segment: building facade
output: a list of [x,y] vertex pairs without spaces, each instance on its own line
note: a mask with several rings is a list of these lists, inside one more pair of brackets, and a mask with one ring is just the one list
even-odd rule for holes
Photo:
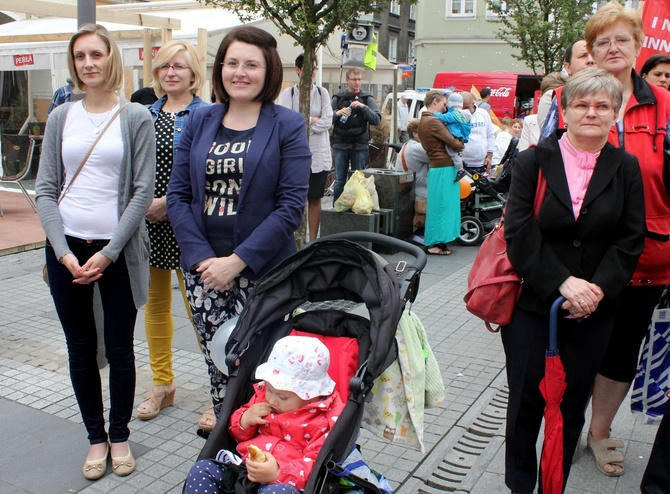
[[524,63],[512,57],[513,49],[505,42],[495,37],[494,33],[500,27],[491,21],[497,16],[487,9],[487,0],[420,0],[417,6],[417,27],[415,39],[416,77],[416,87],[431,87],[436,73],[446,71],[490,72],[495,71],[520,72],[524,73],[533,72]]
[[[417,6],[407,4],[394,0],[390,5],[388,10],[374,14],[364,15],[359,18],[359,22],[373,24],[377,35],[378,52],[392,63],[414,68],[414,47],[417,23],[416,18]],[[414,74],[404,78],[398,77],[398,86],[400,90],[414,88]]]

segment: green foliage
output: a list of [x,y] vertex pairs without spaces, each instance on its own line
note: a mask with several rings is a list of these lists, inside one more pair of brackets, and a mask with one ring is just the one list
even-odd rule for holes
[[[242,22],[269,18],[279,29],[281,33],[291,36],[297,46],[301,46],[305,56],[304,67],[310,68],[316,58],[316,51],[319,46],[325,44],[332,33],[339,28],[346,30],[355,24],[356,18],[362,14],[368,14],[388,9],[391,0],[382,0],[374,2],[367,0],[200,0],[209,5],[220,7],[235,12]],[[312,70],[304,70],[299,84],[300,90],[300,108],[308,124],[309,121],[309,91],[312,81]],[[401,2],[414,4],[418,0],[405,0]]]
[[593,11],[593,3],[583,0],[508,0],[502,2],[498,0],[487,0],[488,9],[497,14],[497,19],[489,21],[501,25],[495,35],[518,51],[512,57],[525,63],[535,74],[542,73],[546,74],[562,69],[562,53],[568,45],[582,38],[586,22]]
[[320,0],[314,1],[292,0],[205,0],[206,4],[221,7],[235,12],[243,23],[264,18],[271,19],[281,32],[290,36],[296,41],[296,45],[317,47],[325,43],[330,35],[337,27],[345,29],[353,24],[358,15],[376,12],[386,9],[390,4],[390,0],[385,0],[374,2],[367,0]]

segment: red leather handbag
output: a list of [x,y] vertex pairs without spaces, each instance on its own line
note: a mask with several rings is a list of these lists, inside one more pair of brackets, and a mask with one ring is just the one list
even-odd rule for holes
[[[500,221],[491,232],[485,238],[472,265],[468,278],[467,292],[464,298],[467,310],[479,318],[483,319],[488,330],[492,332],[498,332],[501,326],[510,324],[515,306],[521,294],[523,280],[516,272],[507,254],[506,241],[504,235],[504,211]],[[545,196],[546,190],[546,182],[540,169],[538,175],[538,181],[534,203],[534,214],[536,219]],[[495,329],[492,324],[499,325]]]

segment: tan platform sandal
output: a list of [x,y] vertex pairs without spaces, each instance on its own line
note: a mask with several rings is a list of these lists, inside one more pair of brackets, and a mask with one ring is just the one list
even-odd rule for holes
[[[620,449],[624,448],[624,444],[622,440],[609,438],[605,438],[598,440],[594,439],[590,430],[587,437],[587,449],[594,458],[598,469],[606,476],[611,477],[617,477],[623,475],[625,471],[624,462],[625,458],[624,454]],[[619,466],[621,470],[614,472],[609,472],[604,469],[607,464]]]
[[152,389],[150,394],[140,405],[137,410],[137,415],[140,420],[150,420],[158,416],[161,409],[174,405],[174,398],[176,390],[176,385],[173,383],[165,387],[163,393],[155,393],[156,387]]

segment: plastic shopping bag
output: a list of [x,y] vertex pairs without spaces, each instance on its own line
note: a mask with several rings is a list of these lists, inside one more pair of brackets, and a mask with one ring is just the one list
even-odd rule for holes
[[635,417],[643,423],[653,423],[661,420],[670,397],[670,307],[670,288],[667,286],[658,306],[654,311],[651,323],[644,341],[633,386],[631,398],[631,409]]
[[363,186],[370,194],[372,202],[372,210],[379,210],[379,200],[375,184],[374,175],[366,175],[360,171],[355,171],[353,176],[356,176],[359,181]]
[[360,182],[360,177],[364,176],[361,172],[356,171],[345,184],[343,191],[339,198],[336,200],[334,205],[337,212],[344,212],[351,209],[354,213],[361,214],[370,214],[372,210],[372,199],[369,192]]

